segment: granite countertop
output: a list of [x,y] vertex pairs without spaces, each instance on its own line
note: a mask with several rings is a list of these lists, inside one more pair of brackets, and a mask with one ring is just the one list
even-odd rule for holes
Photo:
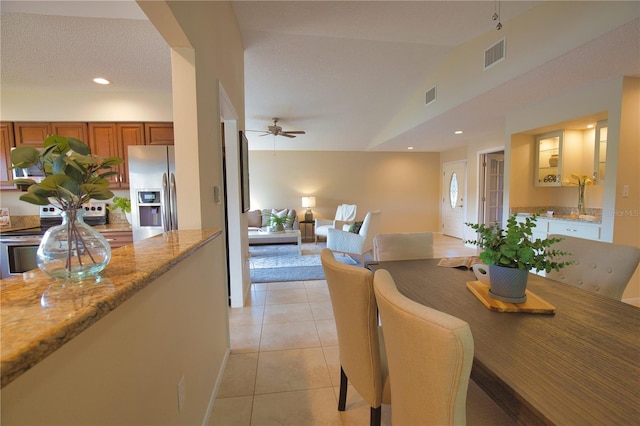
[[[543,214],[539,216],[539,219],[554,220],[561,220],[577,222],[590,223],[601,223],[601,216],[584,215],[558,214],[554,214],[550,216]],[[524,213],[522,212],[517,214],[520,216],[526,217],[532,215],[532,213]]]
[[37,269],[18,276],[0,280],[0,299],[1,387],[5,386],[130,298],[221,233],[220,229],[173,231],[153,237],[113,250],[111,261],[98,278],[77,283],[52,278]]

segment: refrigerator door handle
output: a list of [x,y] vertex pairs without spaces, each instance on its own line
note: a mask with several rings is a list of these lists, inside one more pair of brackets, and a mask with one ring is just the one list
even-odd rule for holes
[[170,206],[169,190],[168,177],[165,171],[162,178],[162,212],[163,228],[165,232],[171,229],[170,224],[170,210],[171,204]]
[[170,179],[170,188],[169,192],[170,194],[170,202],[171,210],[170,208],[171,220],[171,230],[178,230],[177,207],[177,190],[176,185],[175,174],[171,172]]

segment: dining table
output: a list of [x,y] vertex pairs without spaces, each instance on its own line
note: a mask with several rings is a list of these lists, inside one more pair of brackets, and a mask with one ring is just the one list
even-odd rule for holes
[[474,356],[471,377],[517,424],[602,425],[619,425],[640,424],[640,308],[635,306],[534,274],[529,272],[527,291],[553,306],[554,312],[541,313],[503,312],[490,309],[466,286],[477,279],[472,270],[439,266],[439,259],[370,262],[365,266],[373,271],[384,269],[390,273],[400,293],[420,304],[458,317],[469,324],[474,339]]

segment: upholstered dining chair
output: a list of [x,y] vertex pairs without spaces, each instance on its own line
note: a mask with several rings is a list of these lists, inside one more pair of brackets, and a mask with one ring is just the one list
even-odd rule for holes
[[345,411],[348,380],[370,406],[370,425],[380,425],[381,417],[381,405],[390,403],[388,372],[382,334],[377,319],[377,309],[373,286],[373,273],[367,269],[344,264],[336,260],[332,252],[326,248],[321,251],[321,260],[329,291],[337,330],[341,371],[338,411]]
[[384,332],[384,341],[388,360],[392,400],[391,420],[393,425],[457,425],[466,423],[466,402],[474,351],[473,338],[468,324],[460,319],[412,301],[400,293],[387,270],[377,270],[374,277],[374,289]]
[[419,233],[400,233],[378,234],[374,237],[374,260],[381,261],[428,259],[434,257],[433,246],[433,232],[421,232]]
[[368,212],[365,217],[358,233],[329,228],[327,238],[327,247],[333,251],[360,257],[361,265],[364,266],[365,259],[365,255],[373,250],[373,240],[379,227],[381,212],[379,211]]
[[620,301],[624,292],[640,261],[640,248],[597,241],[568,236],[552,234],[548,238],[560,238],[561,241],[553,245],[554,249],[565,251],[572,254],[557,258],[561,260],[572,260],[576,263],[563,268],[559,271],[552,271],[546,274],[548,278],[603,295]]
[[315,222],[314,230],[315,242],[317,244],[319,236],[327,238],[328,228],[342,229],[346,226],[350,226],[356,219],[357,205],[342,204],[337,207],[335,218],[333,220],[317,218]]

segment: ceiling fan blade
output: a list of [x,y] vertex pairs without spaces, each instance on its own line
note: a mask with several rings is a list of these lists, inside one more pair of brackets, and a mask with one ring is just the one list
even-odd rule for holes
[[289,134],[285,132],[284,133],[280,133],[279,136],[282,136],[290,138],[294,138],[297,136],[290,134]]
[[306,134],[306,132],[304,131],[283,131],[283,133],[294,134]]

